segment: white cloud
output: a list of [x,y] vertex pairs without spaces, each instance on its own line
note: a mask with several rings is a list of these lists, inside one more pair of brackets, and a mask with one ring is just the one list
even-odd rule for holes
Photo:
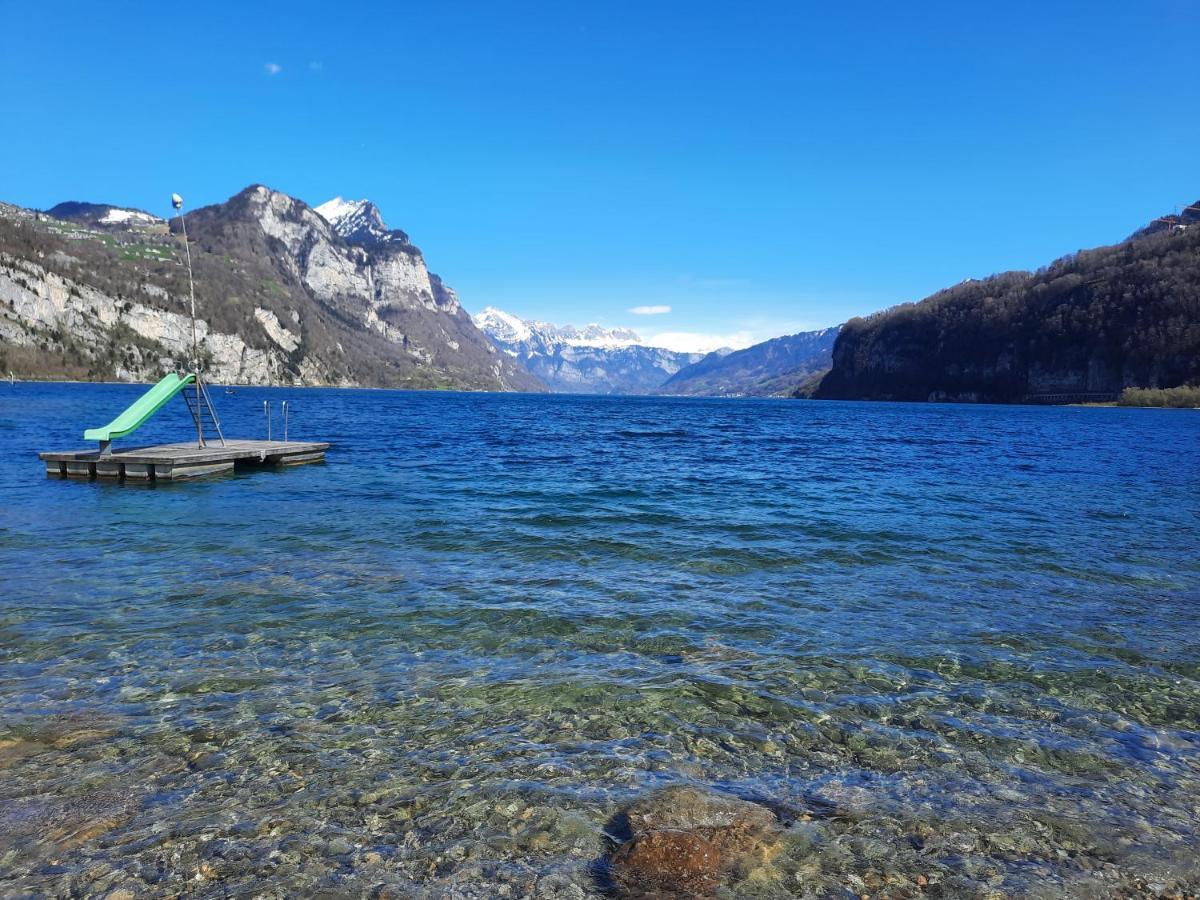
[[660,315],[670,313],[672,308],[668,305],[645,305],[643,306],[636,306],[628,310],[628,312],[637,315]]
[[709,352],[722,348],[741,349],[749,346],[755,342],[753,333],[748,331],[741,331],[730,334],[717,334],[694,332],[666,332],[655,335],[644,342],[647,346],[660,347],[679,352]]
[[282,70],[282,66],[273,62],[264,63],[264,68],[268,75],[273,76],[278,75]]

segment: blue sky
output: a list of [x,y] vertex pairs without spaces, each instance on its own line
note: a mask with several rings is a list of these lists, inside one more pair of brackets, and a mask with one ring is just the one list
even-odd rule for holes
[[[644,335],[681,334],[676,344],[739,343],[823,325],[922,296],[967,277],[1041,265],[1075,249],[1116,241],[1154,216],[1200,199],[1200,70],[1193,64],[1200,14],[1195,0],[1151,0],[1143,3],[707,3],[703,2],[288,4],[5,4],[0,47],[0,97],[7,127],[0,143],[0,199],[42,209],[67,198],[132,205],[165,215],[170,191],[180,191],[192,206],[222,201],[249,183],[262,182],[316,204],[336,195],[376,200],[390,225],[405,229],[473,312],[487,305],[560,323],[630,325]],[[670,307],[670,313],[637,315],[635,307]]]

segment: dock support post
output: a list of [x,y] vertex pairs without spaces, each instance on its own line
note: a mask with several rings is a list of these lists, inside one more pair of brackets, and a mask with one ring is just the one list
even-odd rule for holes
[[109,459],[110,460],[99,459],[95,464],[95,472],[97,477],[106,478],[114,478],[119,479],[123,477],[123,465],[119,462]]

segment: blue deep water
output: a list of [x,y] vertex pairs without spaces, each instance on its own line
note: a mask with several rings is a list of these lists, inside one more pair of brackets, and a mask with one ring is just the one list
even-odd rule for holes
[[[1127,896],[1200,887],[1200,411],[465,394],[320,389],[213,391],[228,436],[265,437],[262,400],[290,401],[290,437],[333,442],[325,464],[156,486],[47,479],[35,452],[82,447],[81,429],[106,422],[143,390],[135,385],[0,385],[0,894],[99,895],[117,889],[161,895],[601,896],[607,824],[623,805],[664,785],[687,784],[751,799],[778,811],[786,833],[758,871],[729,874],[720,890],[729,896],[840,896],[921,890],[947,896]],[[175,401],[128,444],[187,439],[191,420]]]

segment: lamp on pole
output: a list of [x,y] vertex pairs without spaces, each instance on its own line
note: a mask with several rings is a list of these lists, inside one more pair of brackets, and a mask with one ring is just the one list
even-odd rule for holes
[[194,286],[191,261],[186,229],[186,220],[182,210],[183,204],[183,198],[177,193],[173,193],[171,199],[173,208],[179,212],[188,272],[191,320],[193,362],[196,391],[196,417],[198,449],[204,448],[204,441],[202,425],[201,404],[200,363],[198,353],[198,348]]

